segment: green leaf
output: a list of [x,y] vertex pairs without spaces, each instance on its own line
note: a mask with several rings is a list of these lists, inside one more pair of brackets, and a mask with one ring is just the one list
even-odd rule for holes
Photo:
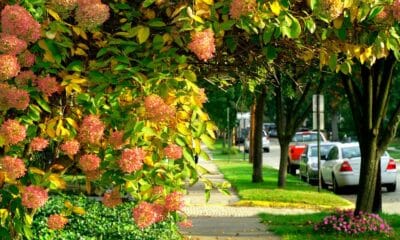
[[139,26],[137,35],[137,39],[139,43],[140,44],[144,43],[149,38],[150,34],[150,28],[145,26]]
[[143,7],[147,8],[148,7],[154,3],[156,1],[154,0],[145,0],[143,3]]
[[359,22],[361,22],[366,19],[370,11],[370,9],[369,4],[365,3],[363,3],[358,10],[358,13],[357,18]]
[[148,26],[153,27],[163,27],[167,25],[161,20],[157,18],[154,19],[150,19],[152,20],[148,21]]
[[310,33],[314,33],[316,29],[316,25],[313,19],[312,18],[308,18],[303,21],[305,21],[305,25],[307,29],[308,29]]
[[49,113],[51,113],[51,109],[47,102],[45,100],[38,96],[34,96],[36,97],[33,97],[41,108],[45,111]]
[[40,119],[40,112],[41,112],[40,108],[36,105],[30,104],[29,106],[29,110],[28,114],[29,118],[33,120],[34,121],[39,121]]
[[188,80],[192,82],[196,82],[197,81],[197,77],[195,73],[193,71],[189,70],[186,70],[183,72],[183,76]]
[[186,160],[190,161],[194,161],[193,155],[189,152],[187,148],[183,148],[183,155]]
[[233,20],[228,20],[220,24],[221,29],[225,31],[230,30],[235,23],[235,21]]
[[[80,72],[83,71],[83,62],[79,60],[76,60],[72,62],[67,66],[67,70],[70,71]],[[101,51],[100,49],[99,53]]]
[[347,61],[343,63],[342,63],[340,67],[340,71],[345,74],[347,74],[345,75],[351,74],[352,69],[351,68],[351,64]]
[[269,45],[265,47],[264,46],[263,51],[264,55],[266,56],[268,60],[274,60],[277,56],[277,49],[273,46]]
[[330,56],[329,63],[329,67],[331,71],[335,71],[336,70],[337,60],[337,54],[333,54]]
[[377,6],[373,7],[369,14],[368,19],[369,20],[373,19],[385,8],[382,6]]
[[291,15],[287,15],[284,19],[285,19],[283,23],[282,24],[281,29],[283,36],[287,36],[289,38],[296,38],[300,35],[301,31],[301,26],[298,20],[292,16]]
[[273,32],[274,34],[275,27],[271,26],[267,27],[266,27],[263,33],[263,43],[266,44],[270,42],[272,38]]

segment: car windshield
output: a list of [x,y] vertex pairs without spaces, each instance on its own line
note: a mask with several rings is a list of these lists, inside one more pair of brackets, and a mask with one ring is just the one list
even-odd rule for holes
[[350,147],[343,147],[342,150],[342,157],[345,158],[352,158],[359,157],[361,156],[360,149],[358,146],[354,146]]
[[[330,149],[333,146],[329,145],[321,145],[320,148],[320,153],[321,157],[323,155],[327,155],[327,153]],[[311,157],[317,157],[317,146],[312,146],[311,149]]]
[[317,133],[299,133],[295,135],[292,140],[294,142],[313,142],[317,141]]

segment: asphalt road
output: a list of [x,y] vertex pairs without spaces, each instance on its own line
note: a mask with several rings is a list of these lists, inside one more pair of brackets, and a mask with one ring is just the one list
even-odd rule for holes
[[[400,214],[400,173],[398,173],[397,178],[397,182],[399,183],[395,192],[386,192],[386,188],[382,188],[383,212],[388,213],[395,213]],[[263,165],[267,165],[272,167],[276,169],[279,169],[280,152],[280,148],[277,139],[271,139],[270,152],[268,153],[263,153]],[[356,199],[356,191],[353,189],[349,189],[342,194],[341,195],[342,197],[347,199],[354,203],[355,203]],[[400,165],[398,162],[397,169],[400,169]]]

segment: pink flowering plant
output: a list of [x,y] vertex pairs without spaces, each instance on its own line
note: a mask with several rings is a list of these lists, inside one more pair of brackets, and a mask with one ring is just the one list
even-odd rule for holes
[[378,214],[361,212],[357,216],[354,212],[354,210],[339,210],[331,215],[327,216],[320,222],[314,225],[314,230],[318,232],[324,232],[322,233],[332,232],[340,234],[349,235],[371,234],[382,235],[391,235],[392,229]]

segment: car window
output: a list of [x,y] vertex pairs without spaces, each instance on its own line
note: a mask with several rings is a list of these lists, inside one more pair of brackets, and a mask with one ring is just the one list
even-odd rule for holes
[[327,158],[327,160],[333,160],[338,159],[338,155],[339,151],[338,150],[338,146],[337,148],[336,146],[332,148],[329,152]]
[[342,157],[345,158],[352,158],[359,157],[361,156],[360,152],[360,148],[358,146],[354,146],[352,147],[346,147],[342,148]]
[[[321,156],[326,155],[328,151],[329,151],[332,146],[327,145],[323,145],[321,146],[320,147],[320,154]],[[311,146],[311,155],[309,156],[313,157],[317,157],[317,152],[318,154],[317,150],[318,152],[317,146],[313,146],[312,148]]]
[[297,135],[296,133],[292,140],[294,142],[313,142],[317,141],[317,133],[298,133]]

